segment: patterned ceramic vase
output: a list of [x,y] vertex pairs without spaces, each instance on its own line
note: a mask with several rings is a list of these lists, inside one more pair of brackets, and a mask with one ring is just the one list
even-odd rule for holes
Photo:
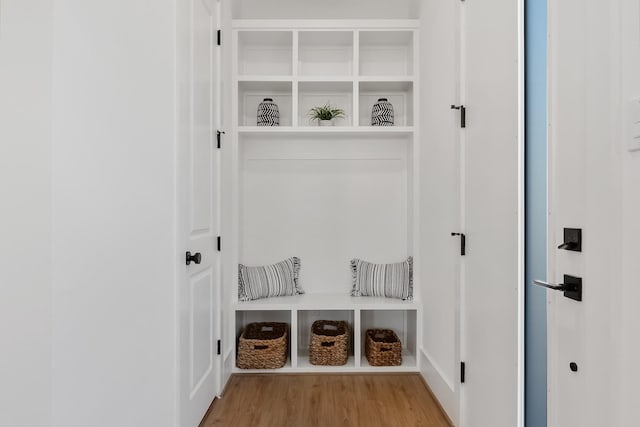
[[257,126],[279,126],[279,110],[278,105],[274,103],[272,98],[264,98],[264,100],[259,104],[257,112]]
[[393,105],[389,102],[387,98],[380,98],[377,103],[375,103],[372,110],[371,123],[372,126],[394,126],[394,112]]

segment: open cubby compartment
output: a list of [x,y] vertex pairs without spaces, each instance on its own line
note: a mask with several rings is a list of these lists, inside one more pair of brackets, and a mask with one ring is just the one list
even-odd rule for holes
[[354,51],[353,46],[354,32],[350,31],[301,31],[299,34],[298,73],[302,76],[349,76],[353,75],[353,65]]
[[[297,367],[303,369],[309,368],[320,369],[352,369],[356,366],[355,362],[354,351],[355,347],[354,342],[355,324],[354,326],[355,319],[354,310],[342,309],[340,310],[298,310],[297,315]],[[311,328],[314,321],[317,320],[347,321],[349,329],[349,341],[348,360],[346,365],[338,366],[333,366],[311,365],[309,358],[309,352],[311,336]]]
[[[417,320],[418,313],[417,309],[408,309],[404,310],[360,310],[360,337],[361,355],[360,366],[364,368],[379,369],[415,369],[417,366],[417,344],[416,340],[417,334]],[[399,338],[402,344],[402,353],[403,361],[401,366],[391,367],[378,367],[369,365],[365,352],[366,331],[369,329],[389,329],[394,331]]]
[[[263,322],[277,322],[286,323],[289,325],[287,351],[287,361],[283,369],[292,368],[291,346],[292,340],[291,334],[292,332],[292,319],[290,310],[236,310],[235,314],[236,354],[238,349],[239,339],[243,329],[250,323]],[[239,369],[240,372],[247,372],[253,370]],[[267,369],[260,369],[259,372],[268,371]]]
[[399,82],[360,82],[359,87],[359,126],[371,126],[371,115],[374,104],[381,98],[386,98],[393,105],[395,121],[393,126],[413,126],[414,122],[414,105],[413,82],[409,81]]
[[414,43],[413,39],[414,35],[414,31],[361,31],[359,34],[359,74],[362,76],[414,76]]
[[353,82],[299,82],[299,93],[298,120],[299,126],[318,126],[317,122],[311,119],[309,113],[312,108],[324,106],[328,104],[335,108],[339,108],[344,110],[344,117],[340,118],[334,119],[334,126],[353,126],[354,121],[353,114]]
[[249,133],[240,135],[239,206],[238,230],[239,262],[248,265],[268,265],[293,256],[301,258],[300,285],[308,295],[321,294],[349,295],[352,284],[350,260],[356,257],[375,262],[393,262],[404,259],[412,252],[409,241],[409,223],[413,190],[410,177],[412,134],[356,134],[316,135]]
[[238,31],[238,74],[242,76],[288,76],[292,75],[293,51],[293,33],[290,31]]
[[238,126],[257,126],[257,112],[259,104],[266,98],[272,98],[274,103],[278,105],[280,121],[280,126],[292,126],[292,82],[260,81],[242,81],[238,83]]

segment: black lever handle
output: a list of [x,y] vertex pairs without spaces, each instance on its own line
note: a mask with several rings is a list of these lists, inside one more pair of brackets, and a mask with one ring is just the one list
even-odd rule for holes
[[582,252],[582,229],[570,228],[564,228],[563,235],[563,243],[558,246],[558,250],[559,249],[576,252]]
[[561,284],[553,284],[539,280],[535,280],[534,279],[533,284],[550,289],[555,290],[565,291],[566,290],[575,290],[575,286],[573,285],[568,285],[563,283]]
[[186,252],[186,265],[190,265],[192,261],[193,262],[196,264],[200,264],[201,262],[201,253],[196,253],[192,255],[190,251]]
[[554,290],[563,291],[565,297],[578,301],[582,301],[582,278],[568,275],[564,275],[564,279],[563,283],[559,284],[554,284],[539,280],[534,280],[533,283],[535,285]]
[[574,251],[577,251],[578,247],[578,246],[577,242],[565,242],[557,247],[559,248],[557,249],[562,249]]

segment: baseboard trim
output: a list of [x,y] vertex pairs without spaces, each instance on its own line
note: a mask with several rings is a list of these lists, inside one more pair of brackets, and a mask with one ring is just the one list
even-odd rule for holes
[[420,352],[421,361],[420,366],[421,376],[426,386],[431,393],[452,426],[458,425],[459,406],[458,402],[459,400],[454,386],[445,377],[437,366],[422,348]]
[[220,396],[224,396],[224,392],[233,372],[233,369],[235,365],[232,350],[225,355],[223,362],[222,377],[221,384],[222,388]]

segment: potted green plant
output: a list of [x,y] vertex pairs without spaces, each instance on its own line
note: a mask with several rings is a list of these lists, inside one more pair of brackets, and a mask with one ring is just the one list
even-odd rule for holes
[[328,103],[323,106],[315,107],[309,111],[309,115],[311,116],[311,120],[316,120],[320,126],[331,126],[334,124],[333,119],[337,118],[341,118],[345,117],[345,113],[343,109],[333,107]]

